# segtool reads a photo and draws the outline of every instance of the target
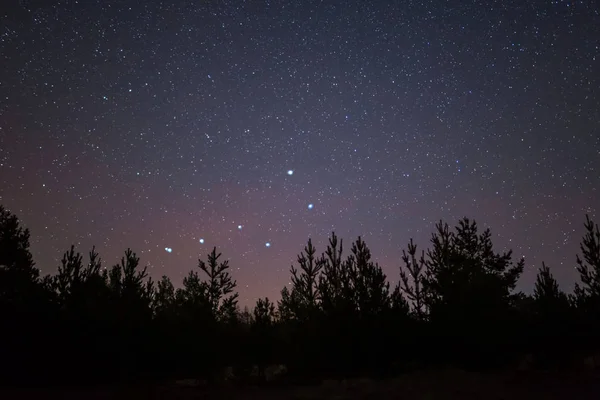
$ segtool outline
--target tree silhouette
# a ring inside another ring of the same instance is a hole
[[[152,322],[152,301],[154,289],[152,280],[148,278],[147,267],[140,268],[140,260],[134,252],[128,248],[118,264],[115,264],[106,275],[110,294],[110,300],[108,305],[112,315],[112,338],[118,339],[111,342],[114,357],[112,361],[118,367],[116,371],[118,379],[126,379],[134,376],[147,374],[148,365],[146,347],[150,345],[149,341],[150,337],[147,333],[151,328]]]
[[[586,232],[580,245],[583,259],[578,255],[576,256],[577,266],[577,270],[580,275],[582,285],[576,284],[575,293],[581,297],[588,298],[596,298],[600,297],[600,228],[586,214],[586,221],[584,225]]]
[[[307,318],[315,312],[318,308],[318,302],[320,298],[320,294],[318,288],[318,280],[323,265],[320,259],[315,256],[316,250],[310,238],[306,247],[297,257],[297,261],[300,269],[296,269],[294,265],[291,266],[291,275],[292,289],[290,306],[296,308],[291,310],[296,317]]]
[[[355,301],[356,308],[362,316],[369,316],[378,315],[388,310],[390,305],[389,290],[389,284],[384,273],[379,265],[371,261],[371,252],[359,235],[357,240],[352,244],[351,253],[346,261],[347,267],[350,272]]]
[[[275,304],[267,298],[261,299],[259,297],[253,311],[253,317],[251,322],[251,326],[253,335],[252,345],[255,346],[254,359],[258,368],[258,376],[260,380],[265,380],[265,368],[276,359],[276,351],[281,349],[276,342],[275,331],[276,315]]]
[[[221,255],[216,253],[216,247],[214,247],[211,253],[208,254],[208,264],[199,259],[199,267],[207,276],[207,281],[206,292],[211,309],[214,315],[221,320],[231,320],[235,319],[238,299],[238,293],[234,291],[236,283],[232,278],[228,271],[229,267],[227,260],[219,263],[218,260]]]
[[[27,380],[28,375],[42,376],[50,367],[50,361],[54,353],[51,348],[38,346],[40,332],[52,332],[52,324],[56,316],[55,309],[48,279],[41,280],[39,271],[35,266],[30,249],[30,233],[27,228],[23,228],[17,216],[0,205],[0,322],[2,326],[0,330],[0,382],[10,384],[22,383]]]
[[[431,237],[432,249],[427,251],[426,269],[423,279],[424,298],[432,323],[437,326],[436,330],[445,330],[458,345],[453,348],[439,348],[439,354],[453,352],[453,357],[461,358],[468,363],[481,363],[484,359],[494,363],[492,354],[484,354],[483,349],[492,351],[487,343],[491,340],[497,341],[499,350],[501,342],[510,347],[507,341],[514,339],[514,325],[508,321],[512,317],[511,298],[518,279],[524,268],[524,259],[513,264],[511,251],[500,254],[494,252],[490,230],[486,229],[480,235],[476,222],[464,217],[452,232],[441,220],[436,226],[436,231]],[[505,348],[498,356],[505,357],[508,353]]]
[[[383,376],[412,368],[424,368],[441,364],[477,368],[507,366],[517,357],[532,360],[535,368],[572,368],[579,357],[593,365],[600,325],[600,229],[587,216],[580,254],[576,259],[581,280],[570,298],[562,291],[546,263],[541,263],[531,295],[514,291],[525,261],[513,261],[511,252],[496,253],[489,228],[480,233],[476,223],[464,217],[453,230],[440,220],[431,237],[431,248],[417,252],[417,246],[411,239],[402,254],[400,281],[393,290],[361,236],[353,242],[347,255],[343,254],[342,240],[332,231],[326,251],[318,256],[310,238],[291,269],[291,286],[283,288],[277,306],[268,298],[259,298],[253,309],[239,310],[236,284],[216,247],[184,279],[179,289],[166,275],[155,283],[132,250],[128,248],[119,263],[106,270],[94,247],[86,260],[73,246],[64,253],[56,273],[41,278],[29,251],[29,232],[14,215],[0,206],[0,316],[4,329],[0,329],[1,382],[16,384],[34,377],[38,382],[66,384],[196,377],[219,383],[226,371],[233,372],[239,384],[256,374],[264,382],[274,364],[285,364],[290,378],[306,382],[332,377]],[[39,345],[39,332],[44,332],[47,345]]]
[[[163,275],[156,285],[156,289],[154,291],[154,295],[152,301],[152,308],[155,315],[160,316],[167,315],[170,313],[174,312],[173,308],[175,304],[176,300],[176,293],[174,285],[168,277]]]
[[[530,309],[530,319],[527,330],[531,344],[529,346],[535,355],[536,361],[539,366],[559,366],[567,360],[567,352],[574,349],[570,346],[565,346],[561,343],[571,342],[573,338],[570,331],[574,328],[571,313],[571,306],[567,295],[560,290],[558,283],[544,262],[537,273]]]
[[[36,281],[39,277],[39,271],[35,266],[30,250],[30,245],[29,241],[30,237],[30,233],[28,229],[23,229],[17,216],[13,214],[0,205],[0,271],[4,271],[4,275],[15,282],[17,280],[24,280],[28,282]]]
[[[283,287],[280,293],[281,299],[277,303],[277,310],[279,317],[281,321],[290,322],[298,317],[295,312],[298,308],[296,297],[296,292],[292,293],[287,287]]]
[[[580,276],[580,283],[576,283],[572,299],[573,304],[576,306],[576,328],[579,333],[576,342],[579,345],[577,349],[580,353],[586,353],[588,354],[600,351],[600,346],[597,342],[596,338],[600,333],[600,229],[587,214],[584,225],[585,233],[580,244],[581,256],[576,254],[576,268]]]
[[[465,306],[474,306],[481,308],[484,301],[486,307],[503,306],[509,303],[509,299],[524,268],[524,259],[519,260],[516,264],[512,262],[512,251],[499,254],[494,252],[489,228],[479,235],[476,222],[464,217],[459,223],[454,233],[450,231],[448,225],[440,221],[436,226],[437,232],[432,235],[431,241],[433,248],[427,252],[428,258],[426,262],[427,267],[423,282],[427,306],[438,311],[448,311],[459,312]],[[491,310],[487,308],[483,311],[487,313]]]
[[[87,265],[83,266],[83,256],[79,253],[75,253],[75,249],[72,244],[70,251],[64,253],[61,264],[58,268],[58,272],[54,279],[54,288],[62,304],[69,302],[79,303],[85,297],[98,291],[99,287],[94,287],[92,291],[87,291],[86,285],[92,283],[99,284],[106,287],[106,282],[104,278],[101,274],[101,261],[98,254],[93,247],[89,254],[89,261]]]
[[[399,284],[398,292],[405,294],[408,299],[412,302],[414,312],[419,319],[423,319],[425,314],[425,302],[422,289],[423,272],[426,266],[425,251],[423,250],[417,260],[417,245],[410,239],[407,250],[402,250],[402,259],[405,267],[400,269],[401,284]],[[404,308],[402,300],[398,299],[399,307]]]
[[[276,319],[275,304],[271,302],[268,298],[261,299],[259,298],[254,309],[253,313],[254,317],[254,321],[253,321],[256,326],[266,327],[270,327],[274,324]]]
[[[542,266],[539,270],[534,287],[533,298],[541,304],[542,309],[552,310],[558,308],[568,307],[569,305],[568,299],[565,293],[560,290],[558,283],[545,263],[542,263]]]
[[[354,307],[352,299],[352,287],[351,278],[347,263],[342,260],[343,243],[340,239],[338,243],[338,238],[333,231],[326,251],[322,256],[320,262],[322,266],[322,274],[320,275],[318,285],[321,298],[321,305],[326,314],[339,313],[339,312],[346,313]]]

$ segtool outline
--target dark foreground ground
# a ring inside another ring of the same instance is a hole
[[[80,399],[93,400],[116,399],[120,400],[153,399],[187,400],[196,399],[265,400],[338,399],[405,399],[409,400],[466,399],[516,399],[559,399],[563,400],[580,399],[600,399],[600,372],[587,371],[566,373],[548,372],[514,372],[503,374],[483,374],[451,370],[432,372],[419,372],[405,375],[392,380],[378,381],[363,379],[348,381],[325,381],[316,386],[258,387],[225,387],[216,388],[194,387],[182,387],[175,384],[167,384],[130,387],[53,389],[44,390],[38,389],[0,390],[0,399],[6,400],[19,399]]]

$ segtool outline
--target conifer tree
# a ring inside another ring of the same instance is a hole
[[[558,283],[547,266],[542,261],[542,266],[539,270],[537,275],[533,293],[534,299],[545,307],[568,306],[568,299],[565,293],[560,290]]]
[[[410,305],[404,296],[399,283],[394,289],[390,295],[390,303],[391,311],[393,311],[394,315],[409,315],[411,311]]]
[[[292,299],[291,305],[299,308],[296,310],[292,310],[296,316],[301,315],[306,316],[318,309],[318,302],[320,298],[320,294],[318,288],[318,281],[321,270],[323,266],[322,261],[315,256],[316,250],[310,238],[304,251],[299,254],[297,258],[299,269],[296,269],[293,264],[291,267]]]
[[[417,260],[417,246],[410,238],[407,249],[402,251],[402,259],[405,267],[400,269],[400,275],[401,281],[398,285],[397,289],[399,293],[404,293],[408,299],[412,304],[414,312],[419,319],[423,319],[425,314],[425,302],[423,296],[422,283],[424,270],[426,266],[425,251],[423,250]],[[401,299],[397,300],[399,308],[404,308]]]
[[[206,288],[207,299],[213,314],[220,320],[235,320],[237,311],[238,293],[234,291],[236,287],[236,281],[234,281],[228,271],[229,265],[227,260],[220,262],[218,260],[222,254],[216,252],[216,247],[214,247],[211,253],[208,254],[208,263],[199,260],[199,268],[207,275]]]
[[[259,326],[270,327],[274,324],[276,319],[275,304],[267,297],[263,299],[261,298],[258,299],[253,312],[253,323]]]
[[[351,252],[346,261],[347,267],[350,272],[355,302],[355,306],[360,315],[367,316],[379,315],[388,310],[390,305],[389,288],[389,284],[384,273],[379,265],[371,260],[371,254],[370,250],[360,236],[352,245]]]
[[[572,319],[570,315],[572,311],[569,300],[566,294],[560,290],[558,283],[544,262],[537,274],[530,308],[532,312],[529,323],[525,325],[530,339],[529,347],[535,355],[537,365],[556,365],[567,358],[568,352],[574,351],[574,346],[565,344],[572,341],[571,333],[574,328]]]
[[[108,274],[108,281],[114,295],[118,301],[129,307],[146,309],[150,310],[150,305],[152,301],[154,286],[153,281],[148,276],[147,265],[140,269],[139,264],[140,259],[129,247],[122,258],[120,263],[114,265]]]
[[[277,303],[277,312],[281,321],[288,322],[294,320],[298,317],[295,311],[299,308],[297,300],[296,292],[291,292],[286,285],[280,292],[281,299]]]
[[[343,241],[339,239],[333,231],[326,251],[321,257],[322,273],[319,278],[319,292],[321,296],[321,307],[328,315],[333,312],[342,313],[346,313],[354,310],[354,304],[350,272],[348,268],[349,264],[342,259],[343,245]]]
[[[3,277],[2,281],[6,282],[12,280],[11,288],[2,288],[3,292],[7,290],[16,290],[15,284],[20,285],[35,282],[39,279],[39,271],[35,266],[30,249],[30,233],[28,228],[22,228],[18,217],[0,205],[0,272]]]
[[[170,312],[174,312],[173,308],[175,304],[176,298],[175,294],[176,294],[174,286],[171,281],[167,276],[163,275],[157,283],[153,298],[152,306],[153,312],[157,315],[162,315]]]
[[[600,230],[598,224],[594,223],[587,214],[586,221],[584,225],[586,232],[580,244],[580,248],[583,258],[578,255],[576,256],[577,268],[581,280],[581,284],[576,284],[575,292],[578,297],[585,298],[600,298]]]
[[[264,379],[265,375],[265,369],[268,364],[273,361],[275,355],[275,351],[278,350],[274,330],[276,318],[275,304],[267,298],[259,298],[253,310],[253,316],[251,324],[253,336],[254,354],[254,358],[258,367],[258,375],[260,379]]]
[[[511,250],[501,254],[495,253],[491,239],[491,233],[489,228],[479,235],[476,222],[463,217],[454,233],[450,231],[448,225],[441,222],[436,226],[437,232],[432,235],[431,241],[433,248],[427,252],[426,269],[423,279],[423,289],[426,306],[444,313],[451,310],[465,315],[462,311],[474,312],[474,307],[489,315],[493,309],[502,308],[510,304],[510,298],[524,267],[524,260],[513,263]]]
[[[36,371],[43,372],[47,364],[44,358],[40,357],[43,353],[38,345],[40,332],[48,331],[47,321],[53,314],[53,308],[50,303],[50,293],[39,279],[39,271],[35,266],[30,250],[30,234],[28,229],[22,227],[18,217],[0,205],[0,315],[2,328],[0,330],[0,358],[3,362],[0,366],[0,382],[6,382],[12,384]]]
[[[429,320],[435,333],[451,337],[454,343],[453,347],[443,346],[441,340],[436,342],[439,347],[431,349],[441,357],[453,359],[463,365],[491,366],[499,362],[505,362],[514,349],[514,344],[519,332],[515,327],[512,305],[516,283],[524,267],[524,259],[514,263],[512,259],[512,252],[496,253],[493,248],[490,230],[486,229],[480,234],[476,223],[464,217],[452,232],[446,224],[440,221],[431,239],[432,248],[427,251],[426,268],[422,281],[424,298]],[[496,346],[490,346],[489,342],[495,342]]]
[[[54,277],[54,286],[59,298],[63,304],[69,301],[80,302],[83,297],[89,297],[93,296],[104,289],[107,283],[102,275],[101,270],[102,263],[94,246],[89,253],[89,261],[84,267],[83,262],[83,257],[79,252],[75,253],[74,245],[72,245],[70,250],[64,253],[62,260],[57,273]]]

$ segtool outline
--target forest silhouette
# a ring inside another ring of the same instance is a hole
[[[332,232],[325,252],[319,253],[310,239],[290,270],[292,285],[283,288],[278,302],[262,297],[251,310],[239,308],[236,283],[223,256],[214,248],[184,277],[182,288],[176,288],[167,276],[152,281],[136,253],[127,248],[119,264],[106,268],[94,248],[85,257],[72,246],[63,256],[56,275],[41,276],[30,253],[29,233],[14,214],[0,205],[0,353],[2,369],[0,379],[4,385],[68,385],[192,378],[213,384],[229,381],[241,384],[294,383],[358,377],[390,377],[407,371],[448,366],[470,370],[496,370],[522,368],[568,370],[597,366],[600,349],[600,230],[586,215],[579,255],[573,260],[581,279],[572,294],[563,293],[547,265],[540,266],[531,296],[514,289],[524,268],[524,259],[513,260],[512,252],[498,253],[494,250],[490,229],[480,230],[475,221],[463,217],[454,228],[440,220],[426,249],[410,241],[399,261],[399,284],[393,288],[360,236],[346,249],[345,243]]]

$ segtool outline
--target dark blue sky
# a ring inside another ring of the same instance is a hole
[[[422,248],[440,217],[452,224],[466,215],[491,228],[498,251],[509,247],[527,260],[521,288],[529,291],[543,259],[568,291],[577,277],[574,267],[586,212],[598,220],[600,153],[600,17],[598,5],[590,1],[351,1],[145,1],[10,1],[0,9],[0,202],[17,214],[32,231],[33,252],[40,268],[47,273],[55,271],[63,251],[73,243],[86,254],[94,243],[108,266],[129,246],[139,254],[154,276],[169,275],[177,284],[215,244],[230,261],[244,305],[259,296],[276,297],[289,278],[289,267],[310,236],[321,251],[332,229],[348,243],[361,234],[392,282],[398,279],[401,251],[412,236]]]

